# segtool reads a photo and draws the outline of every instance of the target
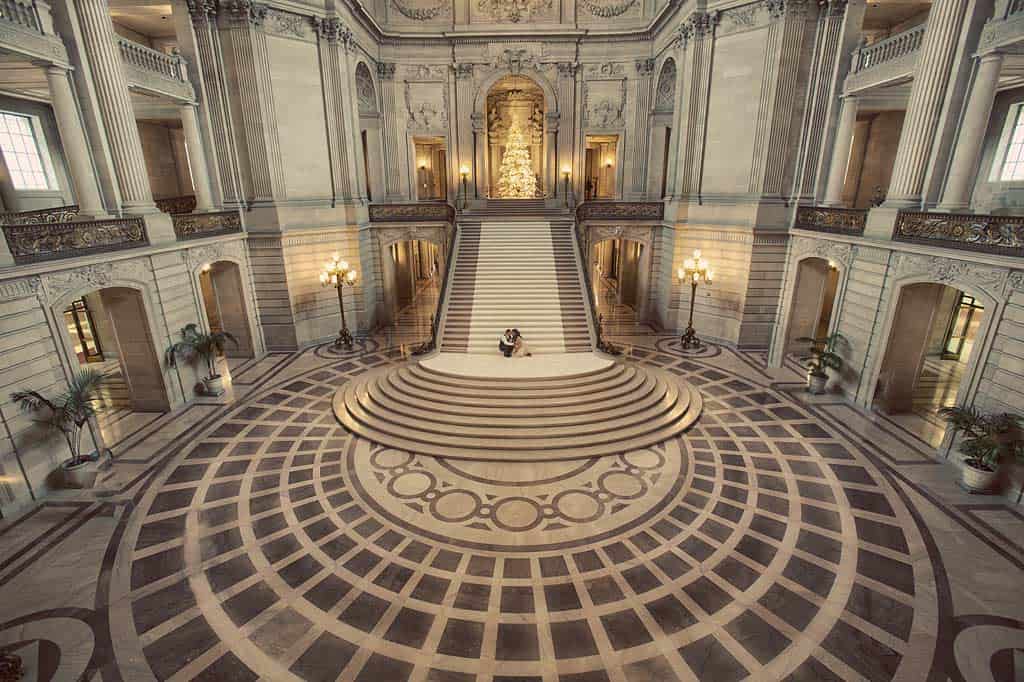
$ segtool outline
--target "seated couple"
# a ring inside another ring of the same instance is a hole
[[[532,356],[521,334],[518,329],[506,329],[504,333],[500,336],[498,347],[505,357],[528,357]]]

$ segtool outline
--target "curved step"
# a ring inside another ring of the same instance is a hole
[[[379,444],[439,457],[526,461],[552,459],[572,459],[619,453],[653,445],[680,434],[699,417],[703,401],[694,387],[660,370],[620,362],[574,374],[530,379],[463,377],[415,363],[373,371],[338,389],[333,401],[338,420],[350,431]]]

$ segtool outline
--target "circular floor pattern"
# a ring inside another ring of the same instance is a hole
[[[162,679],[282,679],[590,682],[600,680],[917,680],[926,678],[936,640],[935,582],[918,529],[905,506],[871,462],[850,442],[782,393],[699,361],[650,353],[660,366],[699,387],[705,400],[703,417],[688,433],[661,445],[612,456],[541,465],[443,460],[374,445],[345,433],[331,413],[331,397],[339,385],[388,360],[384,354],[328,365],[264,389],[232,409],[155,481],[128,525],[114,571],[111,617],[120,665]]]

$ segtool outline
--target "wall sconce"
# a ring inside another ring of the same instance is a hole
[[[837,269],[837,265],[836,265],[835,261],[831,260],[828,260],[828,267],[833,270]]]
[[[613,166],[613,162],[610,158],[605,160],[605,168],[610,170]]]

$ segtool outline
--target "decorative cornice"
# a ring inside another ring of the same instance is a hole
[[[713,34],[714,30],[719,23],[720,13],[716,12],[711,13],[698,11],[693,13],[683,21],[678,30],[678,35],[681,46],[685,48],[690,40],[699,40],[704,38]]]

